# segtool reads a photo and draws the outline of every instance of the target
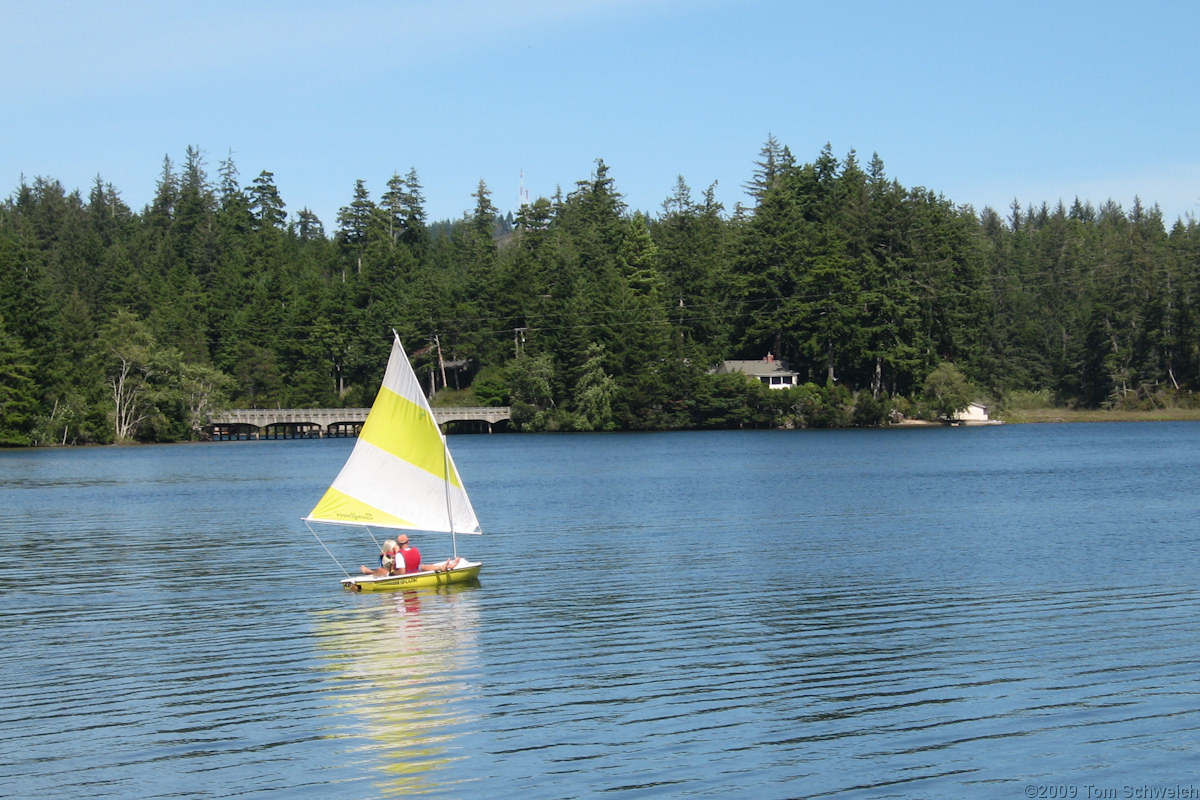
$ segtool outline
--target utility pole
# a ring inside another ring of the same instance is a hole
[[[447,388],[448,384],[445,370],[445,366],[440,345],[440,339],[437,333],[434,338],[437,349],[439,367],[441,374],[443,388]]]

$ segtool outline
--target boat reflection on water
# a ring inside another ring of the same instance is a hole
[[[415,793],[455,782],[449,770],[458,757],[451,755],[451,742],[470,720],[465,701],[471,694],[476,671],[476,644],[478,629],[478,583],[381,594],[363,594],[358,604],[324,614],[315,627],[317,638],[339,680],[333,683],[338,698],[334,707],[341,717],[339,726],[363,736],[363,769],[378,776],[377,790],[384,795]]]

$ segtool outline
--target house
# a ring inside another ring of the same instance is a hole
[[[988,407],[978,402],[971,402],[966,407],[955,412],[952,417],[952,424],[963,425],[990,425],[1001,424],[1001,421],[990,419],[988,413]]]
[[[772,354],[768,353],[766,357],[760,360],[733,360],[723,361],[712,373],[721,374],[740,373],[752,378],[758,380],[772,389],[786,389],[799,385],[799,373],[789,370],[784,362],[776,360]]]

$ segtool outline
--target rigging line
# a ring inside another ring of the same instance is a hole
[[[371,526],[362,526],[366,529],[377,549],[382,553],[383,547],[379,543],[370,527]]]
[[[334,562],[347,578],[352,577],[349,573],[340,563],[334,555],[312,527],[306,520],[305,523],[306,526],[329,555]]]

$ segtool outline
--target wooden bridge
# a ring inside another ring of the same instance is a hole
[[[247,439],[356,437],[371,410],[367,408],[319,408],[315,409],[242,409],[230,410],[214,415],[207,429],[214,440]],[[433,409],[435,419],[442,427],[455,422],[457,427],[491,432],[496,424],[510,422],[510,407],[447,407]]]

